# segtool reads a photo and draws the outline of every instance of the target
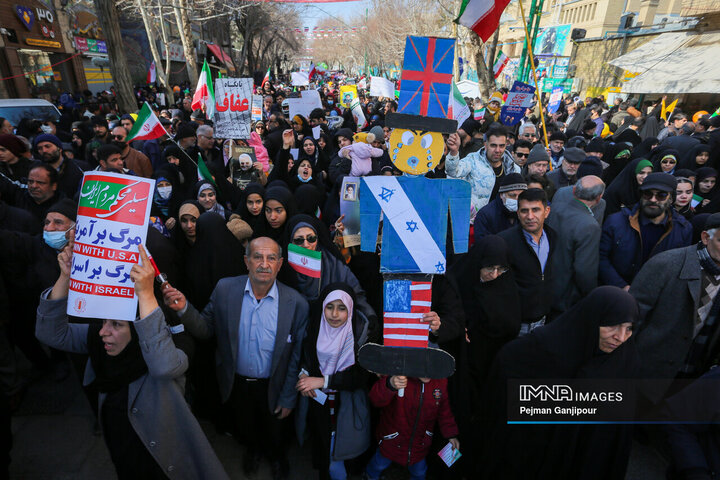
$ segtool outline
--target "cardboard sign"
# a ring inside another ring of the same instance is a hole
[[[304,72],[291,72],[291,84],[294,86],[309,86],[309,77],[308,73]]]
[[[532,106],[535,89],[533,86],[517,81],[515,81],[501,110],[500,120],[504,125],[509,126],[514,125],[524,117],[526,109]]]
[[[345,216],[343,220],[344,229],[343,235],[344,247],[350,247],[360,245],[360,204],[359,199],[360,177],[343,177],[340,200],[340,213]]]
[[[357,89],[357,85],[344,85],[340,87],[340,92],[339,103],[346,108],[350,108],[353,103],[358,97]]]
[[[253,82],[253,78],[217,78],[214,87],[216,103],[216,111],[214,115],[214,133],[216,137],[230,139],[246,139],[250,138],[251,122],[251,107]]]
[[[558,109],[562,100],[563,91],[563,87],[554,87],[550,96],[548,108],[548,112],[552,114],[553,113],[557,112]]]
[[[263,96],[261,95],[252,95],[252,100],[251,119],[253,122],[262,120]]]
[[[133,265],[139,262],[138,245],[146,243],[147,227],[156,180],[119,174],[93,171],[85,173],[80,192],[67,310],[68,314],[80,317],[132,321],[136,319],[137,299],[129,273]]]
[[[316,108],[322,108],[322,102],[318,92],[314,90],[305,90],[300,93],[300,97],[296,98],[287,98],[289,109],[289,118],[292,118],[298,114],[308,118],[310,113]]]
[[[379,97],[394,98],[394,84],[393,82],[382,77],[376,77],[371,77],[370,92],[370,97]]]
[[[407,36],[406,41],[400,87],[400,98],[398,104],[398,113],[446,118],[449,97],[452,93],[452,80],[455,44],[455,39]]]

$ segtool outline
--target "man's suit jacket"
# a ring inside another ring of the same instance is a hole
[[[191,334],[199,338],[209,338],[215,335],[217,339],[217,354],[220,360],[216,367],[221,396],[223,403],[229,399],[236,371],[238,351],[238,335],[245,287],[248,280],[248,275],[221,279],[217,284],[206,307],[201,314],[188,302],[188,309],[180,318],[183,324]],[[302,344],[308,319],[308,302],[293,289],[277,281],[278,295],[278,321],[269,381],[268,400],[270,410],[274,411],[277,407],[294,408],[296,400],[295,386],[297,381]]]

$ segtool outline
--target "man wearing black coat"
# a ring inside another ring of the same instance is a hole
[[[30,169],[27,188],[21,187],[0,174],[0,197],[9,205],[20,208],[30,213],[34,218],[38,225],[42,224],[49,208],[60,199],[64,197],[58,190],[58,173],[53,167],[47,164],[37,162]]]
[[[51,166],[57,171],[58,175],[57,185],[58,191],[68,198],[74,198],[80,187],[85,170],[89,169],[88,165],[78,160],[66,158],[62,149],[62,144],[56,136],[49,134],[43,134],[37,136],[34,141],[34,147],[38,153],[38,159]]]
[[[521,311],[521,336],[544,324],[552,305],[552,261],[557,241],[555,232],[544,224],[550,212],[546,193],[540,189],[527,189],[518,196],[518,213],[519,225],[498,234],[507,242],[510,253],[510,264],[520,293]]]
[[[474,241],[477,242],[484,236],[497,234],[510,228],[517,223],[517,201],[518,197],[523,191],[527,189],[527,184],[523,179],[522,175],[517,173],[511,173],[500,178],[500,186],[498,190],[498,197],[493,200],[479,210],[474,220]]]

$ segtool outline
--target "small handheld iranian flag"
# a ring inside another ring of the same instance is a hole
[[[147,75],[146,83],[149,84],[156,82],[156,66],[154,60],[150,66]]]
[[[213,80],[206,60],[205,59],[203,65],[195,92],[192,99],[191,107],[193,110],[202,109],[205,113],[208,119],[212,118],[215,112],[215,98],[213,84]]]
[[[481,108],[479,109],[475,109],[474,112],[473,116],[474,120],[481,120],[484,116],[485,112],[485,108]]]
[[[307,249],[291,243],[288,246],[288,261],[294,270],[304,275],[315,278],[320,278],[321,272],[321,252]]]
[[[448,118],[457,120],[458,125],[462,125],[464,121],[470,117],[470,110],[465,101],[455,82],[453,80],[452,85],[453,89],[452,94],[449,98],[448,114]]]
[[[493,68],[494,79],[497,79],[500,75],[509,61],[509,57],[500,50],[496,58]]]
[[[128,134],[126,140],[128,142],[135,140],[150,140],[162,137],[164,135],[169,135],[147,103],[144,103],[139,112],[136,120],[131,130]]]

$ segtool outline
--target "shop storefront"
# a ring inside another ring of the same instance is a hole
[[[0,36],[2,40],[0,59],[0,74],[3,79],[0,94],[6,98],[44,98],[50,100],[52,96],[69,91],[73,92],[84,88],[84,79],[79,80],[82,70],[80,59],[71,51],[63,40],[61,25],[55,10],[51,6],[37,0],[26,0],[20,4],[5,0],[0,0]]]
[[[109,89],[113,84],[113,79],[110,70],[107,48],[99,21],[94,11],[94,5],[90,2],[77,2],[67,8],[70,33],[75,51],[80,53],[82,68],[87,87],[93,94]]]

